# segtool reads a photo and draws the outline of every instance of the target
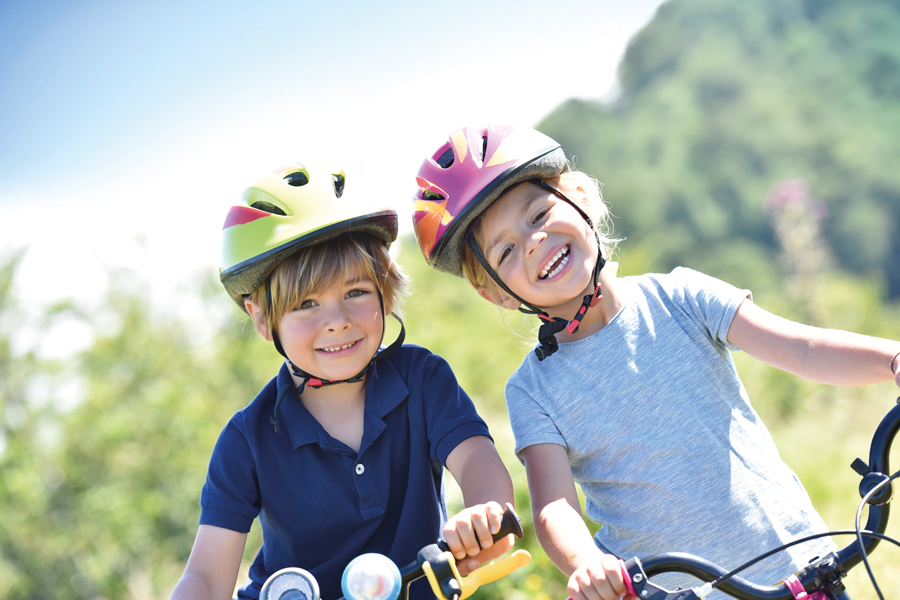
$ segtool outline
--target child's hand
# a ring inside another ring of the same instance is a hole
[[[497,542],[493,541],[492,534],[500,530],[503,512],[503,508],[499,503],[491,501],[485,504],[475,505],[464,510],[450,518],[443,529],[443,536],[456,560],[457,567],[461,575],[469,574],[481,565],[506,553],[513,545],[512,534]],[[478,559],[470,558],[478,555]]]
[[[568,592],[572,600],[619,600],[623,598],[635,599],[627,591],[624,580],[624,576],[619,559],[613,555],[600,553],[583,562],[570,576],[568,584]]]
[[[900,353],[898,353],[890,360],[889,367],[894,374],[894,380],[896,385],[900,388]]]

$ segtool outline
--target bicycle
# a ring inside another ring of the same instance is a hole
[[[620,561],[628,592],[641,600],[699,600],[716,589],[739,600],[850,600],[842,581],[848,571],[863,562],[879,598],[884,598],[868,562],[868,556],[883,539],[900,547],[900,542],[886,535],[893,480],[900,476],[900,470],[889,477],[889,455],[894,438],[900,428],[900,398],[882,419],[872,437],[868,464],[857,457],[850,466],[862,477],[859,487],[861,499],[856,515],[855,529],[829,532],[800,539],[770,551],[731,571],[727,571],[719,566],[694,555],[682,553],[662,553],[646,557]],[[761,586],[741,578],[735,575],[761,560],[786,548],[812,539],[837,534],[855,534],[856,539],[845,547],[824,557],[815,559],[807,567],[775,586]],[[691,575],[704,583],[694,588],[670,591],[650,581],[650,577],[668,572],[677,572]],[[865,528],[861,527],[862,511],[868,505],[868,516]]]
[[[400,569],[392,560],[382,554],[368,553],[357,557],[345,567],[342,579],[343,600],[407,600],[409,583],[426,576],[436,598],[440,600],[465,600],[482,585],[496,580],[529,563],[531,558],[528,552],[520,549],[509,555],[486,564],[466,576],[460,576],[454,558],[443,539],[427,546],[418,551],[415,561]],[[320,600],[318,584],[312,574],[301,568],[289,567],[271,575],[261,589],[260,600]],[[506,503],[500,529],[492,536],[495,543],[510,534],[522,539],[523,533],[520,519],[511,505]]]

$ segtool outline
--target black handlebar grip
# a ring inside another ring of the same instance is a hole
[[[524,534],[520,519],[513,507],[508,501],[505,505],[500,528],[492,537],[494,541],[498,541],[511,534],[518,538],[522,538]]]
[[[497,533],[492,534],[492,539],[496,542],[511,534],[515,535],[518,538],[522,538],[524,534],[520,519],[511,504],[507,502],[505,505],[500,528]],[[448,551],[449,547],[445,540],[438,540],[437,547],[442,551]]]

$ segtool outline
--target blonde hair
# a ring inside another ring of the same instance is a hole
[[[609,259],[619,240],[612,237],[612,229],[609,210],[602,197],[601,184],[593,177],[581,171],[570,170],[556,176],[542,179],[544,182],[558,189],[589,216],[600,237],[604,257]],[[474,288],[484,287],[491,295],[503,294],[502,290],[488,274],[467,243],[463,243],[460,258],[463,276]],[[488,207],[469,227],[468,233],[473,234],[479,245],[484,249],[486,242],[482,229],[482,218],[493,207]],[[580,188],[584,193],[577,193]]]
[[[387,249],[382,241],[366,234],[346,234],[301,250],[287,257],[278,264],[269,276],[271,308],[267,300],[264,284],[248,296],[259,308],[256,317],[256,324],[265,323],[270,334],[277,329],[284,314],[300,306],[303,300],[339,281],[344,281],[355,271],[360,280],[372,280],[383,295],[385,311],[401,315],[402,301],[408,292],[409,281],[397,263],[393,261]]]

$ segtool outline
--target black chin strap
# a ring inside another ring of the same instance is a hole
[[[293,375],[303,379],[297,389],[298,395],[303,393],[306,386],[316,389],[326,386],[335,385],[343,383],[357,383],[363,381],[368,370],[376,361],[384,359],[396,352],[402,345],[405,339],[405,327],[400,317],[395,314],[390,313],[400,324],[400,331],[397,338],[387,347],[377,352],[373,357],[372,361],[365,366],[357,375],[345,380],[326,380],[315,376],[304,371],[294,364],[285,354],[276,334],[273,330],[273,340],[280,353],[284,356],[291,368]],[[287,385],[277,397],[275,406],[270,421],[274,428],[275,433],[279,433],[280,429],[277,413],[285,392],[289,388]]]
[[[577,332],[583,319],[589,308],[596,305],[602,297],[599,274],[606,263],[603,253],[601,239],[590,218],[585,211],[554,187],[539,179],[531,179],[520,183],[531,183],[545,189],[556,196],[564,200],[579,212],[594,234],[598,249],[598,257],[593,270],[592,281],[595,286],[593,293],[585,295],[581,306],[571,321],[558,317],[551,317],[542,309],[532,306],[509,289],[488,262],[474,235],[470,231],[467,235],[466,241],[476,258],[494,282],[506,293],[520,303],[519,312],[535,315],[543,321],[538,332],[539,345],[534,351],[540,362],[555,353],[558,349],[557,334],[566,329],[570,336]]]
[[[601,286],[598,282],[593,293],[585,295],[581,306],[573,319],[568,321],[559,317],[550,317],[545,314],[536,315],[545,322],[539,327],[538,336],[540,344],[534,351],[540,361],[556,352],[558,348],[557,334],[566,329],[570,336],[577,332],[584,316],[589,308],[595,305],[602,298]]]

